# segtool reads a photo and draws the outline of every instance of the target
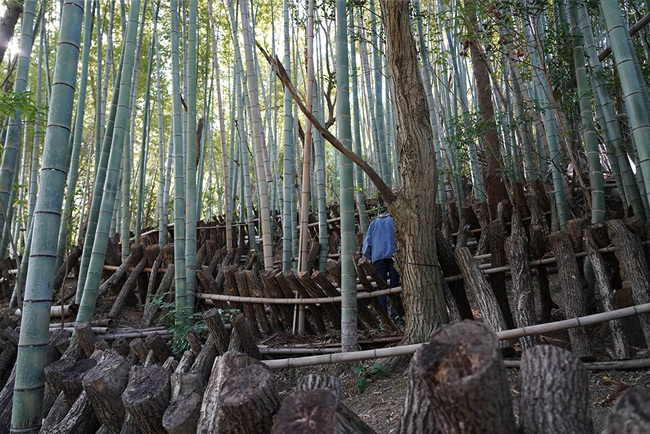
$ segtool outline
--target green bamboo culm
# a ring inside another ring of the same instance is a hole
[[[640,167],[643,180],[646,187],[646,195],[650,198],[650,147],[650,120],[647,113],[647,106],[650,102],[645,100],[641,91],[641,83],[637,74],[630,46],[628,42],[629,32],[624,22],[617,2],[609,0],[601,0],[601,9],[607,25],[608,34],[621,84],[625,104],[633,140],[638,153]]]
[[[92,42],[92,2],[88,0],[86,4],[83,36],[82,67],[79,88],[77,98],[76,112],[73,135],[73,143],[67,182],[66,193],[62,218],[62,224],[59,232],[59,236],[57,254],[56,271],[62,265],[66,251],[68,234],[71,229],[71,219],[77,185],[79,169],[79,160],[81,151],[86,97],[86,93],[88,74],[88,67]]]
[[[55,274],[56,250],[68,164],[68,150],[73,109],[84,7],[83,0],[65,0],[61,17],[53,83],[51,93],[42,164],[40,175],[41,187],[37,195],[33,225],[32,245],[30,255],[30,265],[27,276],[16,367],[12,415],[10,432],[15,433],[37,433],[41,426],[43,405],[44,385],[43,371],[46,358],[53,278]]]
[[[22,128],[21,111],[16,109],[13,116],[9,120],[0,169],[0,209],[5,211],[0,213],[0,230],[9,222],[5,222],[5,214],[9,213],[10,199],[15,174],[19,164]],[[27,89],[30,59],[34,36],[33,27],[37,1],[27,1],[24,6],[21,21],[20,52],[17,63],[13,94],[15,96],[23,95]],[[6,244],[6,240],[2,241]]]
[[[180,41],[179,37],[180,29],[180,22],[178,14],[178,0],[170,0],[171,16],[172,90],[172,114],[174,161],[174,201],[173,205],[174,221],[174,250],[175,278],[175,288],[176,322],[182,324],[186,318],[185,311],[187,306],[185,252],[185,223],[184,219],[185,199],[185,191],[184,179],[185,165],[183,155],[183,138],[180,71],[180,62],[179,53]]]
[[[353,261],[356,246],[355,233],[355,222],[354,183],[352,162],[342,154],[339,158],[340,170],[340,204],[341,226],[341,291],[342,295],[341,310],[341,338],[343,351],[355,351],[358,345],[357,326],[357,316],[356,273]],[[336,60],[337,98],[336,102],[337,134],[340,141],[348,148],[352,148],[352,138],[349,96],[349,74],[347,24],[347,13],[345,0],[336,0]]]
[[[95,172],[91,203],[82,252],[81,261],[77,284],[77,289],[75,297],[75,303],[79,304],[82,298],[94,243],[106,178],[107,169],[113,137],[118,100],[119,100],[119,89],[121,81],[123,61],[123,56],[121,57],[115,80],[110,111],[106,123],[103,142],[98,155],[99,159]]]
[[[185,132],[187,139],[186,159],[185,163],[186,169],[185,185],[186,189],[185,197],[186,229],[185,261],[186,273],[186,307],[190,315],[193,306],[196,270],[196,248],[197,238],[196,233],[197,211],[197,169],[196,165],[197,143],[197,61],[196,53],[197,49],[196,30],[197,11],[198,7],[197,0],[189,0],[189,9],[187,43],[187,78],[188,82],[187,103],[187,128]]]
[[[283,250],[282,271],[290,271],[292,268],[292,259],[293,225],[295,217],[295,210],[292,206],[292,202],[291,198],[294,190],[294,170],[295,146],[292,96],[285,87],[283,109],[284,113],[283,174],[283,209],[282,213],[283,239]],[[288,8],[288,0],[284,0],[283,5],[284,29],[284,64],[287,65],[287,74],[290,74],[290,24]]]
[[[157,112],[158,118],[159,174],[158,195],[157,199],[158,215],[159,248],[162,250],[167,240],[168,211],[165,200],[165,185],[166,181],[165,170],[165,146],[164,123],[161,89],[161,78],[159,40],[157,30],[158,14],[155,14],[153,24],[153,45],[155,46],[156,62],[156,80]],[[160,5],[160,1],[158,1],[158,10]]]
[[[605,208],[604,179],[600,160],[598,139],[593,119],[593,114],[591,106],[591,90],[587,75],[582,35],[578,26],[577,10],[576,6],[571,6],[568,11],[571,27],[571,31],[573,42],[573,55],[581,117],[581,130],[588,160],[591,192],[591,224],[604,223],[606,215]]]
[[[122,69],[117,107],[111,145],[101,203],[87,274],[76,321],[81,322],[91,321],[93,316],[106,254],[112,217],[116,199],[116,191],[119,183],[120,167],[128,122],[131,84],[133,75],[136,38],[140,1],[133,0],[130,6],[127,30],[123,53]]]
[[[264,268],[273,269],[273,239],[271,231],[270,214],[268,192],[268,181],[269,177],[265,165],[266,146],[264,141],[262,121],[259,100],[257,70],[254,63],[253,52],[254,36],[251,29],[248,1],[241,1],[240,6],[242,30],[246,63],[246,74],[251,111],[251,120],[253,132],[253,144],[259,200],[259,214],[263,248]]]

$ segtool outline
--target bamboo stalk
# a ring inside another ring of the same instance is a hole
[[[263,361],[270,369],[289,368],[359,361],[371,359],[411,355],[423,344],[411,344],[402,346],[369,350],[314,356]],[[570,328],[591,325],[616,319],[650,312],[650,303],[617,310],[544,324],[497,332],[500,340],[512,339],[531,335],[563,330]]]

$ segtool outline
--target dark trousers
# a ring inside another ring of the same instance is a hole
[[[373,266],[381,278],[388,283],[390,288],[394,288],[400,286],[400,275],[394,267],[392,258],[387,258],[373,262]],[[386,294],[378,297],[379,301],[388,313],[387,298]],[[391,306],[391,316],[395,317],[398,315],[395,306]]]

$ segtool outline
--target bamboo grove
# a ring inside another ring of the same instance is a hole
[[[0,200],[0,255],[16,259],[18,273],[11,305],[23,308],[12,423],[13,432],[35,432],[40,422],[44,364],[50,307],[61,295],[52,291],[53,276],[75,247],[80,249],[81,262],[74,301],[79,305],[76,322],[93,320],[109,242],[118,243],[123,261],[144,232],[157,232],[159,246],[174,242],[176,322],[192,322],[197,284],[197,221],[225,225],[227,249],[244,245],[259,252],[265,269],[303,270],[308,252],[308,223],[316,223],[320,270],[325,273],[329,248],[328,219],[341,215],[342,349],[356,349],[356,283],[352,259],[357,252],[357,236],[366,232],[378,194],[399,214],[416,213],[413,166],[402,125],[404,114],[397,105],[409,77],[387,59],[387,51],[401,49],[386,36],[386,4],[375,0],[321,1],[76,0],[25,0],[22,14],[2,64]],[[485,205],[486,219],[493,220],[511,189],[540,194],[552,189],[554,221],[564,231],[570,218],[589,214],[592,223],[602,223],[612,212],[604,191],[615,192],[622,213],[646,220],[650,213],[650,96],[647,85],[650,46],[647,4],[635,1],[533,0],[497,1],[471,0],[414,0],[404,21],[417,52],[422,103],[426,108],[432,153],[428,158],[431,193],[437,203],[427,213],[444,228],[463,219],[466,205]],[[423,341],[435,325],[445,321],[447,313],[423,304],[425,328],[407,313],[408,341]],[[422,284],[418,270],[406,274],[405,288]],[[422,292],[414,290],[404,301],[414,311]]]

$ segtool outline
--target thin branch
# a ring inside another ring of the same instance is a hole
[[[285,88],[289,91],[297,105],[303,113],[311,122],[314,127],[320,132],[321,136],[331,143],[333,147],[347,157],[354,163],[361,168],[382,195],[386,203],[392,203],[396,201],[397,197],[375,170],[358,155],[343,145],[336,137],[320,124],[313,114],[307,109],[297,90],[293,85],[284,67],[277,57],[274,59],[269,55],[259,43],[256,44],[275,72]]]

